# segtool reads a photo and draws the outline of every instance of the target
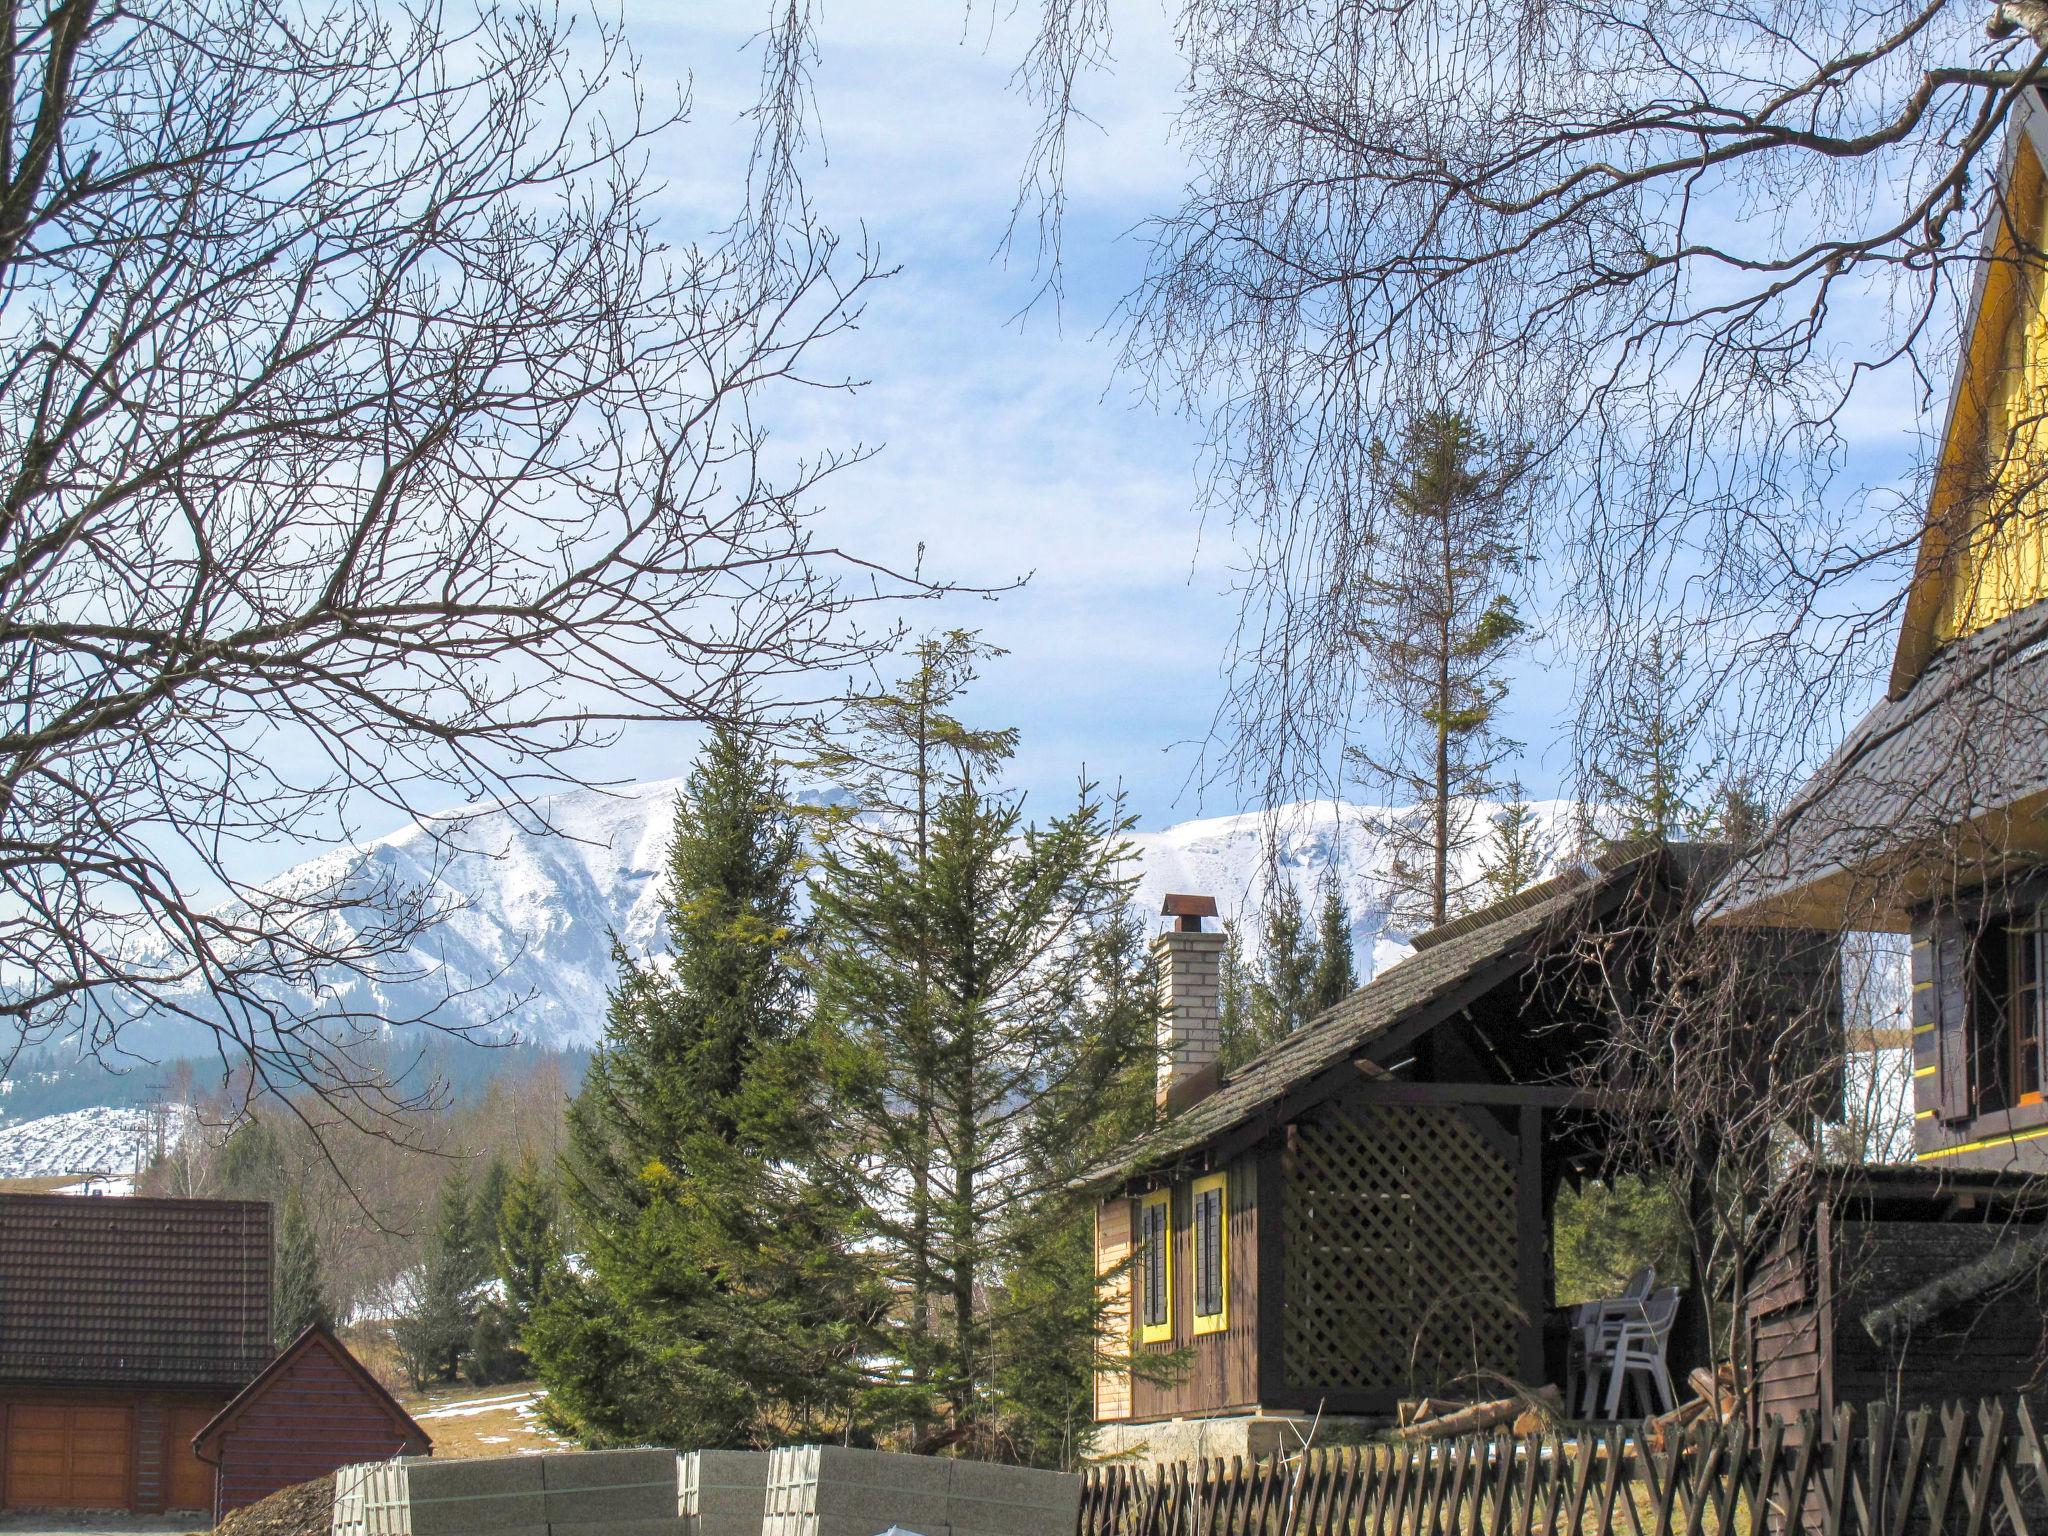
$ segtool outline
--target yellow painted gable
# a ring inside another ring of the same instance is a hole
[[[2021,133],[2006,177],[2007,217],[1996,233],[1962,362],[1892,676],[1892,695],[1904,693],[1939,646],[2048,597],[2048,278],[2040,255],[2048,245],[2042,164],[2026,134]]]

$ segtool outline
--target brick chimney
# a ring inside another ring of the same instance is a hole
[[[1158,963],[1160,1015],[1157,1102],[1166,1113],[1172,1114],[1212,1092],[1219,1081],[1218,1057],[1221,1049],[1221,965],[1227,937],[1219,931],[1204,931],[1203,921],[1217,917],[1217,906],[1214,897],[1168,893],[1161,911],[1172,922],[1153,942],[1152,952]]]

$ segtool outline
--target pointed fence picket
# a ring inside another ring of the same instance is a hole
[[[2048,1452],[2024,1399],[1894,1413],[1883,1407],[1841,1411],[1823,1435],[1812,1422],[1769,1423],[1754,1437],[1743,1423],[1697,1426],[1653,1446],[1620,1427],[1535,1436],[1475,1435],[1433,1442],[1311,1449],[1300,1456],[1245,1465],[1240,1459],[1093,1468],[1085,1478],[1078,1536],[2048,1536]]]

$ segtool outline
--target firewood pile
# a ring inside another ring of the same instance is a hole
[[[1732,1365],[1722,1364],[1716,1372],[1697,1367],[1689,1373],[1687,1383],[1694,1395],[1672,1411],[1649,1420],[1645,1426],[1643,1441],[1654,1451],[1662,1451],[1668,1434],[1701,1423],[1729,1423],[1737,1416],[1740,1404]]]

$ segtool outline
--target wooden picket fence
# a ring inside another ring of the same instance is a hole
[[[1808,1422],[1768,1425],[1754,1438],[1743,1424],[1697,1426],[1652,1448],[1621,1427],[1530,1437],[1482,1434],[1435,1442],[1316,1449],[1247,1466],[1237,1460],[1091,1468],[1085,1480],[1078,1536],[2048,1536],[2048,1457],[2026,1401],[1989,1401],[1897,1415],[1881,1407],[1839,1413],[1825,1435]]]

